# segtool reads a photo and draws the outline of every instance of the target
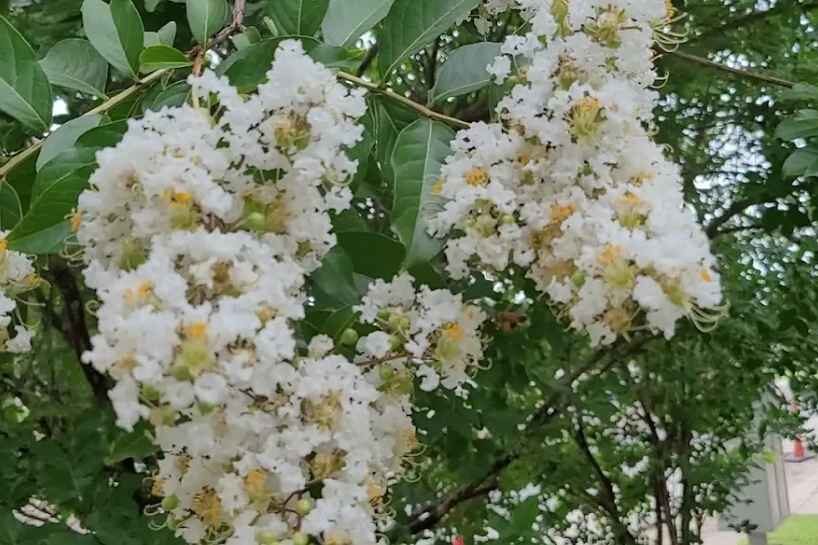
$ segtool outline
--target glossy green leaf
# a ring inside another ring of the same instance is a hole
[[[785,120],[780,124],[776,130],[776,137],[787,141],[818,136],[818,110],[801,110],[793,117]]]
[[[790,89],[784,91],[781,95],[781,100],[798,101],[814,101],[818,102],[818,86],[802,83],[797,83]]]
[[[237,49],[243,49],[262,40],[261,34],[256,27],[247,27],[244,31],[231,37],[231,41],[233,42]]]
[[[95,158],[95,148],[74,147],[61,153],[45,165],[38,173],[32,189],[31,205],[19,224],[7,236],[11,249],[33,253],[50,252],[62,242],[58,236],[66,237],[70,232],[60,227],[76,205],[78,194],[87,187],[89,177],[96,167]]]
[[[194,37],[199,44],[205,44],[209,38],[224,26],[228,19],[230,10],[226,0],[187,0],[186,4],[187,12],[187,19],[192,33]]]
[[[147,73],[162,69],[180,68],[190,66],[191,62],[184,53],[172,47],[165,45],[154,45],[143,50],[140,56],[140,72]]]
[[[807,147],[797,150],[788,157],[782,168],[782,172],[785,177],[814,176],[818,176],[818,147]]]
[[[367,232],[345,232],[337,235],[339,245],[346,253],[352,261],[354,268],[354,272],[371,278],[390,279],[400,271],[406,255],[406,251],[400,242],[380,234]]]
[[[395,0],[329,0],[329,5],[321,27],[325,43],[331,45],[345,47],[354,46],[358,38],[373,27],[387,16]]]
[[[36,167],[38,171],[48,162],[62,152],[73,146],[80,136],[99,125],[103,119],[101,115],[97,114],[88,114],[71,120],[60,127],[46,139],[37,158]]]
[[[449,98],[473,92],[481,89],[491,82],[491,76],[486,69],[500,53],[500,43],[484,42],[463,46],[452,51],[438,73],[432,95],[435,102],[440,102]]]
[[[266,39],[235,52],[219,66],[217,73],[227,76],[231,84],[237,87],[240,92],[251,92],[260,84],[266,81],[266,74],[273,61],[277,48],[281,41],[291,39],[300,39],[307,54],[318,45],[317,40],[308,37],[288,36]]]
[[[16,236],[14,239],[9,238],[9,248],[16,251],[34,255],[45,255],[59,252],[62,249],[66,239],[71,235],[71,229],[67,221],[60,221],[55,225]]]
[[[173,46],[177,30],[176,22],[172,21],[166,24],[157,31],[155,32],[146,31],[144,43],[145,47],[148,47],[163,44],[169,46]]]
[[[339,309],[359,302],[360,298],[354,279],[354,265],[352,260],[342,248],[336,246],[324,257],[320,268],[311,275],[311,280],[315,288],[316,309]]]
[[[0,184],[0,229],[7,231],[13,228],[19,222],[22,217],[22,207],[19,196],[13,186],[7,182]]]
[[[50,127],[52,114],[52,98],[51,87],[47,77],[37,60],[35,53],[20,33],[4,17],[0,16],[0,110],[11,116],[33,131],[44,132]]]
[[[52,185],[61,183],[67,178],[73,175],[75,171],[89,167],[93,167],[96,162],[96,152],[97,148],[76,146],[78,147],[71,147],[61,152],[42,167],[38,172],[32,186],[32,199],[35,200]]]
[[[380,48],[379,60],[383,68],[382,72],[385,78],[405,59],[429,44],[458,21],[463,19],[479,4],[481,0],[396,0],[387,17],[384,19],[378,41]]]
[[[87,37],[96,50],[114,67],[132,78],[136,78],[140,53],[144,43],[144,28],[140,16],[130,0],[112,0],[110,5],[100,0],[84,0],[82,7],[83,25]]]
[[[110,452],[105,461],[107,465],[113,465],[127,459],[143,459],[155,453],[157,448],[153,443],[144,425],[140,425],[130,433],[125,433],[116,438],[110,445]]]
[[[166,87],[157,86],[153,88],[146,95],[142,102],[142,108],[144,112],[150,110],[155,111],[159,110],[163,107],[176,107],[180,106],[186,102],[190,93],[190,87],[186,81],[177,81]]]
[[[442,245],[441,240],[431,237],[428,233],[426,218],[440,206],[439,199],[432,192],[433,187],[440,174],[441,167],[446,158],[451,153],[450,143],[454,136],[454,131],[445,125],[422,118],[404,129],[398,137],[392,157],[392,165],[395,177],[393,213],[393,228],[406,248],[406,266],[410,267],[423,262],[429,261],[437,255]]]
[[[328,8],[328,0],[267,0],[265,11],[274,22],[280,34],[309,36],[313,36],[320,27]]]
[[[60,42],[50,49],[46,56],[40,63],[49,80],[53,85],[102,98],[106,97],[105,91],[108,75],[108,63],[87,40],[79,39],[68,39]]]
[[[122,138],[127,129],[127,120],[119,120],[112,122],[103,124],[88,131],[80,136],[77,141],[77,147],[98,149],[102,148],[115,146]]]

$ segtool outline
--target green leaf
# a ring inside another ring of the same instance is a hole
[[[315,289],[313,296],[316,301],[315,307],[320,310],[341,308],[358,303],[360,298],[354,279],[354,265],[351,259],[343,249],[336,246],[323,258],[321,267],[312,274],[311,279]]]
[[[429,261],[439,253],[442,243],[439,239],[432,238],[427,231],[426,216],[433,212],[433,208],[439,204],[439,199],[433,195],[432,189],[440,174],[441,166],[450,152],[450,143],[454,136],[454,131],[442,123],[421,119],[406,127],[398,137],[392,158],[392,165],[395,175],[393,214],[393,228],[406,248],[406,266],[410,267],[423,262]]]
[[[42,67],[49,80],[53,85],[76,91],[101,98],[106,98],[105,90],[108,76],[108,63],[87,40],[79,39],[67,39],[58,43],[50,49],[45,58],[40,61]]]
[[[318,45],[318,41],[311,37],[288,36],[274,38],[266,39],[237,51],[223,62],[216,71],[220,75],[225,75],[229,80],[231,84],[237,87],[239,91],[244,93],[252,91],[260,84],[266,81],[266,74],[273,61],[279,43],[284,40],[291,39],[300,39],[307,54]]]
[[[110,454],[106,457],[105,462],[108,465],[113,465],[127,459],[142,459],[152,455],[156,452],[157,448],[153,443],[149,434],[143,425],[137,427],[134,431],[118,436],[110,445]]]
[[[231,37],[231,41],[233,42],[237,49],[242,49],[248,47],[253,44],[259,42],[262,38],[260,33],[257,28],[251,26],[246,28],[244,32]]]
[[[42,147],[36,162],[36,167],[38,171],[47,163],[63,151],[73,146],[80,136],[99,125],[103,119],[101,115],[97,114],[89,114],[75,118],[69,121],[60,127],[45,140]]]
[[[783,166],[782,170],[784,177],[814,176],[818,176],[818,147],[806,147],[797,150],[787,158]]]
[[[146,48],[140,55],[140,72],[147,73],[162,69],[179,68],[190,66],[191,62],[184,53],[172,47],[165,45],[157,45]]]
[[[112,0],[111,6],[99,0],[84,0],[82,7],[83,26],[88,39],[94,47],[110,64],[123,73],[133,78],[137,78],[139,55],[144,43],[144,28],[140,17],[130,0]]]
[[[487,68],[499,54],[501,44],[492,42],[483,42],[460,47],[451,52],[439,72],[432,92],[433,100],[439,102],[449,98],[477,91],[491,83],[491,77],[487,70]]]
[[[786,90],[781,93],[781,100],[790,101],[818,101],[818,86],[802,83],[797,83],[790,89]]]
[[[794,117],[784,120],[778,127],[775,134],[777,138],[788,141],[816,136],[818,136],[818,110],[800,110]]]
[[[350,47],[354,46],[358,38],[373,27],[387,16],[395,0],[329,0],[329,5],[321,27],[325,42],[330,45],[345,47]]]
[[[205,44],[210,36],[215,33],[223,27],[227,20],[229,15],[229,7],[226,0],[187,0],[186,4],[187,8],[187,19],[192,33],[194,37],[199,44]]]
[[[111,0],[110,7],[113,20],[118,33],[119,39],[124,51],[129,65],[133,72],[137,72],[139,65],[139,56],[144,46],[144,27],[140,16],[131,0]]]
[[[12,249],[33,253],[51,252],[70,234],[65,219],[75,207],[78,195],[87,187],[88,180],[95,167],[94,163],[83,162],[78,150],[69,150],[51,161],[38,174],[33,192],[31,206],[21,221],[9,234],[7,238]]]
[[[127,129],[127,120],[120,120],[103,124],[86,132],[78,138],[77,143],[78,147],[98,149],[108,147],[112,147],[119,143]]]
[[[53,184],[60,183],[72,174],[76,170],[94,166],[96,162],[96,148],[84,147],[71,147],[61,152],[54,158],[44,165],[38,172],[32,187],[32,199],[36,200],[42,192],[46,190]]]
[[[145,47],[163,44],[169,46],[173,46],[177,30],[176,22],[172,21],[166,24],[157,31],[153,32],[146,31],[145,34],[144,43]]]
[[[319,28],[327,11],[329,0],[267,0],[267,6],[265,11],[273,20],[280,34],[313,36]]]
[[[22,216],[22,206],[19,196],[13,186],[7,182],[0,184],[0,229],[6,231],[12,229],[20,220]]]
[[[400,133],[401,129],[398,121],[382,100],[371,100],[370,107],[373,116],[377,137],[375,141],[375,148],[377,159],[385,176],[389,181],[394,179],[391,160],[395,144]]]
[[[396,0],[387,17],[384,19],[378,42],[380,46],[380,60],[384,77],[388,76],[402,61],[432,42],[441,34],[458,21],[463,19],[479,4],[481,0]]]
[[[50,84],[32,49],[20,33],[4,17],[0,16],[0,110],[14,118],[33,131],[44,132],[50,127],[52,115],[52,97]]]
[[[356,273],[372,278],[390,279],[400,271],[406,255],[405,249],[398,241],[377,233],[363,232],[346,232],[337,234],[338,245],[342,247],[352,261]]]
[[[142,107],[143,111],[151,110],[156,111],[166,106],[171,107],[176,107],[180,106],[186,102],[190,92],[190,87],[186,81],[177,81],[166,87],[156,86],[145,97],[142,102]]]

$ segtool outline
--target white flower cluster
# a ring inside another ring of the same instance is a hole
[[[464,303],[461,295],[454,295],[447,290],[432,290],[424,285],[419,291],[415,289],[412,277],[404,272],[389,283],[379,280],[373,283],[357,310],[363,323],[373,325],[377,330],[359,339],[357,348],[362,357],[389,362],[382,366],[382,374],[397,384],[411,384],[413,375],[422,378],[420,388],[426,391],[434,390],[441,384],[448,389],[459,388],[469,380],[468,373],[476,368],[483,356],[480,328],[487,316],[479,307]]]
[[[15,325],[13,338],[9,330],[13,319],[12,315],[17,307],[16,299],[23,294],[32,290],[39,286],[42,281],[35,271],[30,258],[23,254],[8,249],[5,232],[0,232],[0,352],[23,353],[31,350],[32,331],[23,325]]]
[[[657,79],[652,60],[654,43],[673,16],[663,0],[515,0],[532,28],[526,36],[509,35],[490,71],[500,81],[508,79],[517,83],[497,107],[501,123],[476,125],[459,133],[435,191],[449,200],[430,225],[437,236],[452,235],[447,244],[448,271],[455,277],[465,277],[472,268],[503,270],[510,266],[520,266],[576,329],[588,332],[594,344],[607,344],[635,330],[646,329],[672,337],[677,320],[687,315],[702,327],[711,324],[722,300],[720,280],[707,238],[683,199],[680,168],[665,158],[662,147],[654,142],[653,109],[659,95],[648,87]]]
[[[298,332],[308,299],[304,280],[336,242],[329,213],[346,209],[352,197],[345,184],[357,166],[343,152],[359,139],[363,129],[355,122],[365,111],[364,96],[338,83],[331,71],[307,57],[297,42],[282,42],[265,82],[251,97],[242,97],[225,81],[210,73],[190,80],[204,109],[185,106],[148,114],[131,125],[117,147],[100,152],[90,190],[81,195],[76,235],[86,249],[86,281],[100,296],[99,332],[84,360],[117,381],[110,394],[121,427],[132,429],[141,419],[153,423],[163,455],[153,489],[170,526],[189,543],[225,543],[229,545],[371,545],[390,518],[385,494],[418,444],[410,416],[413,364],[427,384],[440,372],[447,387],[457,386],[482,352],[475,330],[484,316],[447,292],[424,289],[416,294],[410,276],[401,276],[394,284],[376,283],[362,304],[360,353],[335,346],[330,337],[316,336],[308,344]],[[358,333],[350,327],[342,345],[356,344]],[[431,360],[435,369],[416,362]]]

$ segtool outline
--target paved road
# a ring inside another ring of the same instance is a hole
[[[794,514],[818,514],[818,457],[807,461],[799,463],[785,463],[791,511]],[[722,532],[718,530],[717,520],[713,519],[705,523],[703,534],[704,545],[737,545],[743,536],[734,532]]]

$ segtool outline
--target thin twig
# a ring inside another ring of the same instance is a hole
[[[753,80],[791,89],[796,83],[777,77],[763,74],[747,70],[736,68],[695,55],[679,51],[669,51],[664,54],[727,73],[746,79]]]
[[[339,79],[349,82],[360,87],[365,88],[374,93],[380,94],[400,103],[407,107],[416,111],[425,117],[442,122],[461,129],[469,128],[470,124],[462,120],[442,114],[431,109],[403,96],[389,89],[385,89],[380,87],[376,84],[361,78],[345,72],[339,71],[337,75]]]

